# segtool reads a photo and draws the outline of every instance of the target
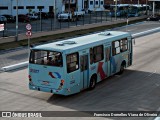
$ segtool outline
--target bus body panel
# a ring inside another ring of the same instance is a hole
[[[51,66],[42,65],[38,65],[30,64],[29,67],[29,74],[32,80],[29,85],[31,89],[35,89],[35,88],[40,91],[49,92],[53,92],[53,94],[56,90],[56,93],[61,90],[66,88],[66,84],[65,79],[64,72],[62,67],[55,67],[55,68]],[[63,85],[62,83],[63,81]],[[47,88],[49,89],[46,89]]]

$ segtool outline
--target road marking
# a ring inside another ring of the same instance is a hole
[[[126,31],[132,31],[138,29],[136,28],[134,29],[130,29]]]

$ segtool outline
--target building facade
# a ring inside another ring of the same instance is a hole
[[[52,11],[61,12],[62,10],[62,0],[0,0],[0,15],[5,14],[17,15],[16,14],[16,7],[18,3],[18,14],[25,14],[29,12],[39,12],[41,10],[43,12],[48,12]]]
[[[53,12],[58,13],[70,10],[78,11],[85,10],[102,10],[104,9],[103,4],[104,6],[104,0],[0,0],[0,15],[5,14],[17,15],[16,14],[16,7],[18,3],[18,14],[25,14],[29,12],[39,12],[41,10],[43,12]]]
[[[63,11],[73,10],[74,11],[89,10],[93,10],[91,11],[98,10],[96,11],[100,10],[104,10],[104,6],[103,8],[104,4],[104,0],[63,0]]]
[[[149,1],[147,0],[117,0],[118,5],[119,4],[145,4]],[[115,4],[115,2],[116,0],[104,0],[105,4]]]

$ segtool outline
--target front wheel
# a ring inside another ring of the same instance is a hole
[[[95,88],[96,84],[96,78],[94,77],[92,77],[90,81],[90,84],[89,89],[91,90]]]

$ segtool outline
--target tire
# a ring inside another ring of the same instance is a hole
[[[118,74],[122,74],[123,73],[125,68],[125,64],[121,64],[120,70]]]
[[[92,76],[90,82],[89,89],[91,90],[95,88],[96,84],[96,77]]]

